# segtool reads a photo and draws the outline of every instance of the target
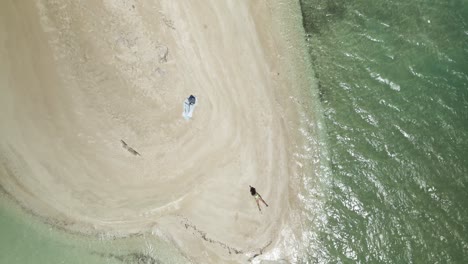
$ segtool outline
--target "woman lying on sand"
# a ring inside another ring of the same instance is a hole
[[[262,201],[268,208],[268,205],[263,199],[259,193],[257,193],[255,188],[249,185],[250,189],[250,192],[252,196],[254,196],[255,199],[259,210],[260,212],[261,210],[259,201]]]

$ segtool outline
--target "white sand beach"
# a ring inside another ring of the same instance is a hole
[[[296,165],[293,160],[293,148],[297,143],[297,111],[293,98],[299,94],[291,72],[294,54],[289,54],[289,41],[280,32],[294,20],[280,19],[287,7],[271,1],[188,1],[109,0],[57,1],[37,0],[33,1],[4,1],[0,5],[0,187],[24,208],[58,228],[87,235],[124,236],[151,232],[170,241],[191,260],[198,263],[244,262],[275,248],[285,248],[284,252],[277,253],[279,258],[293,257],[294,250],[285,250],[300,239],[298,222]],[[182,118],[182,103],[191,94],[197,96],[198,104],[190,121]],[[248,186],[254,185],[270,206],[259,212]]]

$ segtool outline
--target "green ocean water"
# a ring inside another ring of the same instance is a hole
[[[304,27],[323,109],[326,134],[325,143],[317,146],[328,153],[326,168],[319,177],[320,188],[311,188],[311,197],[322,197],[309,203],[318,203],[315,214],[310,212],[310,225],[314,228],[309,234],[308,255],[302,260],[312,263],[468,263],[468,0],[433,1],[372,0],[301,0]]]

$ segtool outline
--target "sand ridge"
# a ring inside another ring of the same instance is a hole
[[[201,4],[195,1],[67,1],[55,2],[39,0],[34,3],[6,2],[1,12],[1,86],[0,113],[2,142],[0,146],[0,185],[21,203],[39,215],[53,219],[65,229],[91,234],[102,233],[121,236],[153,230],[163,233],[194,260],[212,262],[234,260],[236,255],[245,260],[277,243],[281,231],[288,227],[292,213],[290,187],[292,168],[290,143],[291,133],[284,109],[288,92],[287,82],[278,76],[283,67],[277,62],[281,50],[272,25],[271,9],[266,2],[206,0]],[[192,121],[182,119],[182,102],[191,93],[200,99]],[[248,191],[249,184],[255,186],[271,206],[260,213]]]

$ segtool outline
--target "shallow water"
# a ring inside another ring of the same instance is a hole
[[[160,239],[152,233],[136,237],[121,239],[110,239],[103,236],[97,238],[63,233],[49,225],[43,223],[17,208],[4,196],[0,194],[0,264],[19,264],[58,263],[77,264],[85,263],[94,264],[102,263],[113,264],[140,263],[188,263],[190,262],[168,243]]]
[[[326,136],[318,147],[327,152],[330,171],[325,171],[318,177],[322,190],[312,189],[310,202],[321,203],[317,208],[319,215],[312,215],[308,261],[323,263],[465,263],[468,259],[468,190],[468,1],[380,1],[302,0],[302,5],[306,35],[325,118]]]

